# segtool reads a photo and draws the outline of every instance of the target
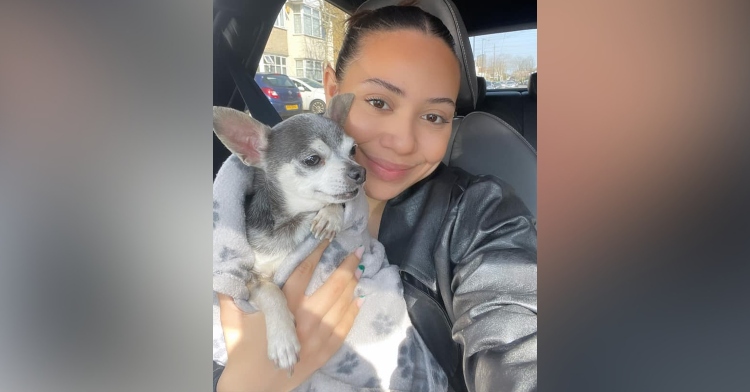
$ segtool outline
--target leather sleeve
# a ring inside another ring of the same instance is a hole
[[[450,258],[453,263],[453,276],[451,283],[453,302],[450,310],[454,320],[453,339],[463,346],[463,370],[468,390],[472,392],[507,391],[536,391],[537,367],[537,249],[535,220],[521,201],[506,184],[494,177],[483,176],[473,180],[464,191],[459,202],[451,237]]]

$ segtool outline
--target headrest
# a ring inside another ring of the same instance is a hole
[[[481,77],[477,77],[477,90],[478,94],[476,106],[479,107],[486,95],[486,90],[487,90],[485,78]]]
[[[528,84],[528,88],[529,94],[530,96],[536,99],[537,95],[537,72],[533,72],[530,76]]]
[[[455,5],[451,0],[420,0],[416,6],[440,19],[450,32],[454,40],[454,50],[459,60],[461,75],[460,89],[457,100],[457,111],[459,115],[467,114],[475,109],[478,95],[477,82],[474,59],[467,31]],[[368,0],[360,6],[357,10],[372,10],[391,5],[398,5],[402,0]]]

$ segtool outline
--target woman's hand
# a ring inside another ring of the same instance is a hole
[[[228,353],[227,363],[217,385],[217,392],[248,391],[288,391],[300,385],[314,372],[321,367],[338,351],[352,326],[363,300],[353,298],[353,293],[361,272],[357,268],[361,255],[361,250],[348,256],[321,287],[309,297],[304,293],[322,254],[329,242],[323,240],[320,245],[294,270],[282,289],[289,307],[295,318],[297,334],[301,345],[298,361],[290,378],[286,370],[278,369],[268,357],[265,321],[262,312],[247,314],[236,307],[231,297],[219,294],[221,321]]]

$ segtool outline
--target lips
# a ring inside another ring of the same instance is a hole
[[[410,171],[414,166],[412,165],[408,165],[398,164],[377,158],[371,157],[363,153],[362,154],[366,161],[365,166],[369,173],[371,173],[385,181],[394,181],[402,179],[408,175]]]

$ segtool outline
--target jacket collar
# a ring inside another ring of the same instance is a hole
[[[442,163],[432,173],[386,203],[377,239],[384,245],[390,263],[399,266],[400,270],[413,276],[423,284],[436,291],[437,287],[434,249],[446,216],[451,208],[457,175]]]

